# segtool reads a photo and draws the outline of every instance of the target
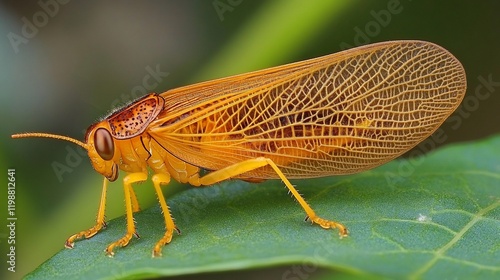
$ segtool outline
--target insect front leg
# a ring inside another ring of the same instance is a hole
[[[88,239],[98,233],[101,229],[106,227],[105,218],[105,212],[106,198],[108,182],[109,182],[107,178],[104,178],[102,192],[99,206],[96,220],[96,224],[91,228],[87,230],[77,233],[71,236],[67,239],[65,243],[65,247],[70,249],[74,248],[74,243],[75,241],[84,237]]]
[[[162,192],[161,187],[162,184],[168,184],[170,181],[170,175],[165,173],[160,173],[153,175],[152,179],[159,201],[165,221],[166,231],[163,237],[155,244],[152,255],[153,257],[157,257],[161,256],[161,250],[164,245],[169,243],[172,239],[174,230],[180,234],[180,232],[176,226],[171,215]]]
[[[348,235],[347,227],[337,222],[324,219],[318,216],[290,182],[278,167],[271,159],[262,157],[246,160],[216,171],[214,171],[200,178],[199,176],[195,175],[189,179],[189,183],[195,186],[207,185],[211,185],[221,181],[235,177],[244,173],[267,165],[271,166],[292,194],[302,207],[306,213],[306,220],[308,220],[315,224],[317,224],[326,229],[333,228],[338,228],[339,230],[340,237],[344,237]]]
[[[123,180],[124,192],[125,197],[126,213],[127,233],[120,239],[112,243],[106,248],[105,252],[110,256],[114,255],[113,249],[117,246],[122,247],[126,246],[134,235],[139,238],[139,235],[137,234],[133,217],[133,211],[132,192],[133,194],[132,185],[134,183],[144,181],[147,179],[147,173],[136,172],[138,173],[131,173],[125,176]]]

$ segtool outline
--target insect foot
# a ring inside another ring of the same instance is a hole
[[[82,231],[71,236],[66,240],[65,244],[65,248],[72,249],[74,248],[74,242],[79,239],[84,238],[88,239],[92,237],[96,234],[102,229],[106,227],[106,223],[104,222],[99,222],[91,228],[87,230]]]
[[[127,246],[131,239],[134,234],[138,239],[139,237],[140,236],[136,233],[131,233],[127,232],[122,238],[117,241],[110,244],[105,250],[106,255],[110,256],[108,257],[112,257],[114,256],[114,252],[113,250],[116,246],[123,247]]]
[[[340,238],[346,237],[348,236],[348,232],[347,228],[343,225],[334,221],[327,220],[316,216],[313,217],[307,216],[305,220],[307,221],[311,221],[311,223],[316,224],[320,226],[325,229],[332,229],[337,228],[339,231]]]
[[[165,233],[165,234],[155,245],[152,253],[152,257],[161,257],[162,255],[161,251],[162,251],[163,246],[170,243],[172,239],[174,229],[179,235],[181,234],[180,230],[176,227],[172,228],[168,228]]]

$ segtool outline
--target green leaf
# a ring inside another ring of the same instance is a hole
[[[59,279],[75,279],[79,278],[100,279],[137,278],[245,269],[281,265],[291,265],[283,271],[283,279],[302,279],[298,273],[307,274],[319,267],[333,268],[348,274],[397,278],[448,278],[487,279],[500,279],[500,135],[480,142],[448,146],[424,157],[394,161],[379,168],[356,175],[298,181],[294,182],[319,215],[343,222],[351,230],[348,238],[340,239],[336,230],[326,230],[303,222],[304,214],[279,181],[270,181],[260,184],[251,184],[238,181],[231,181],[212,187],[191,189],[167,199],[182,235],[175,235],[171,243],[165,247],[161,258],[151,258],[152,247],[163,234],[163,220],[158,206],[135,214],[140,239],[133,239],[127,247],[117,250],[114,258],[106,257],[103,250],[111,242],[121,237],[125,230],[124,217],[110,221],[106,229],[91,239],[78,242],[73,250],[63,250],[36,269],[26,278]]]

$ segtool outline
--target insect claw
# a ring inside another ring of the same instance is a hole
[[[309,222],[312,224],[310,225],[314,224],[314,222],[309,216],[306,216],[304,220],[305,222]]]
[[[339,230],[340,239],[345,238],[343,237],[348,237],[349,233],[349,232],[347,228],[345,228],[344,231]]]
[[[161,251],[159,251],[153,250],[152,254],[152,258],[154,258],[161,257],[162,255]]]
[[[112,250],[108,251],[108,249],[103,250],[105,251],[106,256],[107,256],[111,258],[115,257],[114,256],[114,252]]]
[[[134,232],[134,236],[138,239],[140,239],[141,238],[139,234],[136,232]]]
[[[64,246],[64,247],[68,249],[73,249],[74,247],[74,242],[69,242],[67,239]]]
[[[174,227],[174,230],[178,233],[176,234],[181,235],[181,233],[180,229],[179,229],[176,227]]]

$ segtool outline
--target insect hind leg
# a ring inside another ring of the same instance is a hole
[[[249,171],[254,170],[261,167],[268,166],[272,167],[273,169],[283,182],[307,214],[306,219],[326,229],[333,228],[338,228],[340,237],[344,237],[348,235],[347,227],[337,222],[324,219],[318,216],[310,206],[298,192],[278,167],[271,159],[263,157],[258,157],[256,158],[247,160],[231,165],[227,167],[210,173],[200,178],[198,174],[195,175],[189,178],[189,183],[195,186],[211,185],[237,176]]]

